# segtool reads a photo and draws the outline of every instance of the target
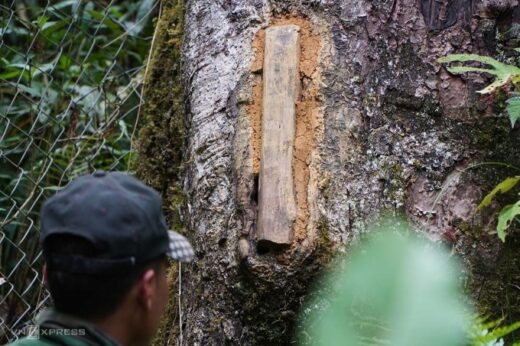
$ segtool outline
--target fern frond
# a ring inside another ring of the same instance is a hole
[[[488,318],[476,317],[470,335],[469,346],[495,346],[504,345],[502,338],[510,334],[514,331],[520,328],[520,321],[505,326],[501,326],[503,319],[489,321],[485,320]],[[520,346],[520,343],[515,343],[514,345]]]
[[[520,75],[520,68],[513,65],[506,64],[498,61],[490,57],[473,54],[452,54],[438,59],[438,63],[450,63],[457,62],[461,63],[472,62],[477,62],[492,67],[490,68],[481,68],[470,66],[458,66],[448,67],[447,69],[450,73],[459,74],[470,72],[474,72],[487,73],[495,76],[494,82],[478,92],[484,94],[489,93],[511,81],[513,77]]]

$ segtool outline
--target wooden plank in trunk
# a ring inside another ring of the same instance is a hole
[[[300,53],[299,32],[299,27],[295,25],[272,26],[266,30],[263,75],[263,105],[261,162],[259,182],[259,212],[257,232],[257,238],[259,246],[263,243],[274,245],[287,245],[291,243],[293,234],[293,226],[296,216],[296,206],[293,182],[292,162],[295,131],[295,107],[299,93],[299,57]]]

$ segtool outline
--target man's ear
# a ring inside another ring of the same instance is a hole
[[[151,310],[152,308],[156,293],[157,285],[157,274],[154,269],[147,269],[141,276],[139,280],[139,285],[137,294],[139,303],[147,310]]]

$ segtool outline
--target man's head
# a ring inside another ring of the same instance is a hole
[[[150,338],[156,330],[167,300],[166,272],[167,256],[180,261],[190,261],[194,253],[187,240],[179,234],[168,230],[161,209],[161,199],[157,192],[130,176],[120,173],[97,172],[92,175],[79,177],[45,203],[41,215],[41,238],[46,264],[46,275],[51,295],[58,311],[92,321],[115,321],[115,327],[135,332],[132,338]]]

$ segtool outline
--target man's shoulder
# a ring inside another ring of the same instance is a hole
[[[40,338],[36,338],[27,337],[19,339],[18,340],[14,342],[7,345],[8,346],[50,346],[59,345],[59,344],[50,340]]]
[[[43,337],[39,338],[29,337],[18,339],[19,340],[5,346],[65,346],[63,345],[72,346],[84,346],[89,345],[81,340],[76,338],[70,337],[57,337],[49,338]]]

